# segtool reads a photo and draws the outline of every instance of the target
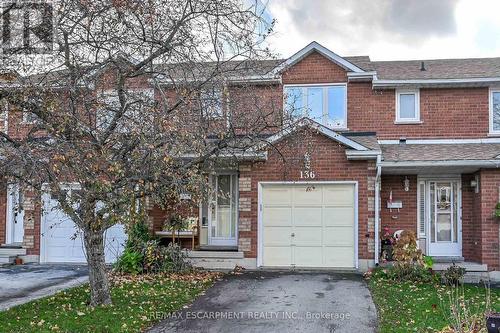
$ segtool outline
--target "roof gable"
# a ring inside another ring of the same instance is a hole
[[[265,140],[269,143],[275,143],[282,140],[292,134],[298,131],[307,127],[316,130],[320,133],[327,137],[344,145],[355,150],[364,151],[370,150],[368,148],[355,141],[348,138],[320,124],[315,121],[308,118],[303,118],[289,127],[284,129],[278,133],[270,137]]]
[[[313,52],[317,52],[336,64],[349,71],[360,73],[364,72],[364,70],[349,61],[323,46],[317,42],[313,41],[305,47],[293,55],[274,69],[273,72],[276,74],[282,71],[286,68],[291,66],[297,63]]]

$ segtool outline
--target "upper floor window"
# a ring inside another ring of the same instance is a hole
[[[500,89],[493,89],[491,90],[490,91],[490,104],[489,102],[490,108],[490,133],[495,134],[500,134]]]
[[[322,85],[286,85],[284,89],[285,107],[285,111],[290,118],[294,119],[304,117],[308,117],[328,127],[344,129],[347,128],[347,88],[346,84],[326,84]]]
[[[211,88],[205,88],[200,91],[200,97],[202,112],[203,116],[207,118],[222,118],[223,116],[222,98],[223,94],[221,89],[217,87],[213,87]]]
[[[396,90],[396,123],[411,123],[420,122],[420,103],[419,90]]]

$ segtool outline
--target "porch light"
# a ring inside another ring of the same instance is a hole
[[[403,184],[404,182],[404,191],[407,192],[409,191],[410,187],[410,182],[407,176],[406,175]]]

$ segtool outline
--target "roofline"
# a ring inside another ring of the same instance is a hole
[[[479,167],[492,168],[500,168],[500,160],[444,160],[440,161],[403,161],[399,162],[395,161],[383,161],[379,163],[382,168],[387,167],[438,167],[461,166]]]
[[[500,143],[500,137],[496,138],[489,138],[467,139],[410,139],[406,140],[406,145],[433,144],[469,144],[492,143]],[[379,145],[393,145],[400,144],[400,140],[378,140]]]
[[[444,85],[467,84],[481,84],[496,83],[500,82],[500,77],[484,77],[480,78],[475,78],[453,79],[418,79],[396,80],[374,79],[373,82],[373,88],[392,88],[401,86],[414,85]]]
[[[290,127],[276,134],[271,136],[265,140],[269,143],[273,143],[283,139],[287,136],[298,130],[307,126],[319,131],[320,133],[353,149],[361,151],[366,151],[370,150],[366,147],[320,124],[315,121],[308,118],[302,118]]]
[[[292,65],[298,62],[314,51],[318,52],[327,58],[341,66],[346,69],[351,71],[361,73],[365,71],[348,61],[332,51],[315,41],[313,41],[303,48],[294,54],[285,61],[272,70],[272,73],[277,74],[287,67]]]

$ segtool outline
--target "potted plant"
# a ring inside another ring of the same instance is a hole
[[[395,242],[395,239],[390,229],[387,226],[383,228],[381,239],[381,258],[384,260],[388,261],[392,261],[393,259],[393,246]]]

